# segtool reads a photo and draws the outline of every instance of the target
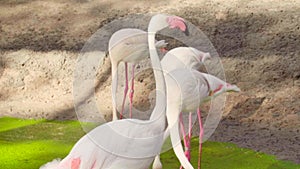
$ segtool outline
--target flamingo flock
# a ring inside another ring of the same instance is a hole
[[[202,148],[203,127],[201,119],[200,105],[204,102],[212,99],[225,92],[237,92],[241,90],[238,87],[225,82],[212,75],[197,71],[198,69],[206,60],[211,58],[210,54],[191,47],[179,47],[169,50],[160,61],[157,50],[164,48],[167,44],[163,41],[156,41],[155,36],[157,32],[165,28],[172,29],[176,29],[189,37],[189,31],[185,20],[179,17],[162,14],[157,14],[152,17],[149,23],[147,32],[137,29],[122,29],[114,33],[109,41],[109,55],[112,65],[112,91],[113,121],[100,125],[89,132],[78,141],[67,156],[61,160],[56,159],[40,167],[40,169],[147,169],[152,164],[152,169],[159,169],[163,168],[159,155],[163,144],[167,137],[171,136],[171,142],[175,153],[183,168],[188,169],[194,169],[190,162],[190,145],[192,122],[191,112],[197,111],[200,131],[199,136],[199,156],[198,169],[200,169],[201,152]],[[156,86],[156,95],[155,106],[148,120],[132,119],[132,108],[134,89],[134,65],[147,58],[150,55]],[[124,61],[125,69],[125,83],[123,100],[119,118],[116,101],[116,94],[118,82],[118,65]],[[129,88],[128,77],[128,63],[132,64],[132,78],[131,87],[129,92],[130,106],[129,118],[124,120],[123,115],[125,102]],[[189,113],[189,126],[188,135],[184,130],[182,118],[182,113]],[[184,150],[181,142],[181,134],[184,138]]]

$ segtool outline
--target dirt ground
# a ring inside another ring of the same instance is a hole
[[[191,0],[139,1],[133,0],[129,1],[57,0],[44,1],[32,0],[1,0],[0,9],[0,116],[9,116],[30,118],[71,119],[77,118],[74,112],[72,89],[74,67],[79,53],[88,38],[100,28],[116,18],[130,14],[156,12],[174,14],[182,17],[191,22],[205,33],[217,50],[221,58],[228,82],[237,84],[243,91],[236,94],[228,94],[224,116],[215,133],[210,140],[232,142],[242,147],[246,147],[275,155],[279,158],[300,163],[300,34],[300,0],[269,0],[265,1],[253,0],[238,1],[234,0],[199,1],[195,2]],[[97,86],[96,92],[98,107],[107,119],[111,118],[111,89],[110,62],[106,58],[97,76],[101,85]],[[145,74],[136,77],[136,93],[134,105],[143,110],[148,109],[151,104],[148,100],[149,92],[155,88],[150,75]]]

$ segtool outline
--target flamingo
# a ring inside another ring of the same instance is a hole
[[[168,72],[181,68],[192,69],[197,70],[201,64],[207,59],[210,58],[210,54],[202,52],[194,48],[188,47],[179,47],[171,50],[165,55],[161,62],[164,71],[166,76]],[[224,87],[227,87],[223,84],[230,86],[230,84],[227,84],[223,81],[211,75],[204,73],[200,73],[207,82],[206,84],[211,89],[207,96],[200,100],[207,101],[217,96],[222,93],[227,91],[231,91],[232,86],[224,90],[220,90]],[[202,143],[201,139],[203,135],[203,128],[201,120],[201,113],[199,108],[197,111],[199,123],[200,130],[199,139],[199,162],[198,166],[200,166],[200,160],[202,148]],[[159,156],[157,156],[154,161],[152,168],[155,169],[161,169],[162,167]],[[184,142],[187,149],[185,153],[188,159],[190,159],[190,151],[189,153],[190,144],[189,139],[184,139]],[[191,136],[191,112],[189,118],[189,134],[188,138],[192,137]],[[164,139],[165,139],[169,136],[169,132],[166,131]],[[188,101],[183,100],[183,105],[188,103]],[[233,87],[234,91],[240,90],[236,87]],[[174,114],[175,117],[179,115]],[[182,127],[182,120],[180,126]],[[170,86],[171,85],[167,85],[167,88]],[[187,91],[188,89],[183,88]],[[188,99],[193,99],[191,98],[185,98]],[[217,91],[222,91],[221,93]],[[184,133],[184,130],[181,131]],[[166,82],[168,84],[167,79]]]
[[[178,47],[173,49],[165,55],[161,62],[163,70],[166,72],[169,72],[176,69],[185,68],[198,70],[200,68],[201,64],[203,64],[206,59],[210,59],[211,57],[209,53],[200,51],[195,48],[191,47]],[[185,152],[186,156],[190,162],[191,155],[190,157],[190,148],[191,128],[192,118],[192,114],[190,111],[189,118],[189,130],[187,138],[185,133],[183,124],[182,117],[179,119],[180,121],[181,130],[184,137]],[[200,128],[203,132],[203,130],[201,127],[201,123],[199,123]],[[160,163],[159,162],[154,163],[159,165],[157,166],[162,166],[158,164]],[[154,168],[158,168],[160,167],[156,167]]]
[[[165,55],[161,61],[161,64],[165,75],[167,74],[166,73],[176,69],[184,69],[184,68],[197,70],[204,62],[207,59],[211,58],[210,54],[205,52],[200,51],[195,48],[191,47],[178,47],[171,50]],[[152,168],[155,169],[161,169],[162,167],[162,163],[161,165],[159,154],[155,159]],[[190,157],[189,153],[187,153],[186,151],[186,155],[189,159]],[[168,134],[166,134],[165,139],[167,138]],[[186,139],[184,139],[186,145]],[[188,147],[187,144],[186,147]]]
[[[142,60],[146,59],[149,54],[148,46],[147,41],[147,34],[144,30],[127,28],[119,30],[112,35],[109,41],[109,54],[112,66],[111,68],[112,72],[112,85],[113,87],[112,91],[117,91],[118,77],[118,66],[120,62],[124,62],[125,68],[125,80],[124,93],[120,115],[120,119],[124,118],[123,117],[124,107],[126,98],[128,91],[128,63],[132,63],[132,76],[131,89],[129,94],[130,104],[130,112],[129,116],[132,117],[132,108],[134,88],[134,70],[135,64]],[[165,40],[163,40],[156,42],[156,48],[162,48],[166,46]],[[113,107],[113,120],[117,120],[117,112],[116,107]],[[113,92],[113,102],[115,102],[114,98],[116,98],[116,92]],[[116,106],[116,103],[112,104]]]
[[[149,167],[154,158],[159,152],[163,143],[163,134],[166,127],[165,105],[166,100],[164,96],[165,94],[165,85],[164,76],[162,72],[159,58],[154,44],[155,40],[155,35],[154,31],[159,28],[158,24],[154,27],[150,25],[155,21],[160,20],[171,20],[170,25],[175,28],[178,23],[180,29],[183,29],[182,24],[183,20],[177,21],[175,20],[179,17],[163,15],[158,16],[156,15],[150,21],[148,29],[148,41],[150,53],[150,57],[153,68],[154,75],[156,83],[156,105],[149,120],[127,119],[112,121],[99,126],[94,129],[80,139],[75,145],[67,157],[62,160],[55,160],[41,167],[40,169],[115,169],[119,168],[130,169],[144,169]],[[160,29],[164,28],[166,24],[160,25]],[[163,92],[162,96],[158,91]]]
[[[127,63],[133,63],[132,70],[132,81],[131,88],[129,96],[130,100],[130,118],[132,115],[132,107],[134,88],[134,65],[138,62],[146,58],[149,55],[148,48],[146,32],[138,29],[123,29],[114,33],[111,38],[109,42],[109,55],[111,59],[112,67],[112,82],[113,104],[113,120],[117,120],[117,116],[116,101],[115,102],[118,79],[117,81],[117,68],[120,62],[125,62],[125,83],[124,94],[120,116],[121,119],[123,115],[125,101],[128,90],[128,82]],[[182,18],[175,16],[171,16],[163,14],[158,14],[153,16],[150,21],[152,29],[156,35],[156,32],[166,27],[172,28],[177,28],[184,32],[187,36],[189,33],[186,24]],[[155,39],[153,43],[154,45],[155,43],[157,48],[162,48],[166,46],[166,42],[162,41],[155,42]]]
[[[203,99],[203,102],[209,101],[225,92],[238,92],[242,91],[235,85],[232,85],[223,81],[220,79],[212,75],[204,73],[201,74],[206,78],[210,89],[209,91],[209,95]],[[199,149],[198,154],[198,169],[202,168],[201,167],[201,163],[202,147],[202,140],[204,133],[204,129],[202,124],[201,113],[200,109],[198,107],[197,112],[198,118],[200,131],[199,134]]]
[[[180,136],[178,126],[178,120],[180,112],[191,112],[195,111],[199,108],[200,104],[213,98],[225,92],[231,92],[229,91],[239,92],[240,90],[236,85],[232,85],[221,80],[211,75],[199,72],[195,70],[191,69],[176,69],[169,73],[165,78],[167,89],[167,109],[166,113],[168,125],[168,129],[170,133],[172,145],[175,153],[177,157],[180,157],[179,160],[181,164],[184,168],[190,168],[192,167],[188,160],[184,155],[183,149],[180,140]],[[214,94],[211,93],[211,90],[215,90]]]

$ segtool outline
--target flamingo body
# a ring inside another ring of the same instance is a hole
[[[74,146],[68,156],[59,163],[55,161],[51,163],[57,164],[56,169],[72,169],[73,163],[79,158],[81,162],[80,167],[75,169],[88,169],[124,168],[145,169],[145,166],[150,166],[155,156],[159,153],[163,138],[163,132],[164,128],[159,124],[135,119],[125,119],[104,124],[92,130],[78,141]],[[123,144],[115,144],[116,139]],[[43,169],[51,169],[49,168],[40,168]]]

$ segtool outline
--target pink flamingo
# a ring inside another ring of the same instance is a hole
[[[187,68],[188,69],[197,69],[202,65],[205,60],[211,58],[210,54],[200,51],[195,48],[191,47],[178,47],[171,50],[165,55],[161,61],[161,64],[166,76],[167,73],[177,69]],[[182,127],[183,136],[184,136],[184,141],[186,149],[185,153],[188,159],[190,159],[190,154],[189,152],[190,146],[186,144],[190,141],[185,136],[186,135],[184,130]],[[160,157],[158,156],[157,156],[154,161],[152,168],[155,169],[162,169],[162,165],[160,161]],[[169,134],[166,131],[165,138],[166,139]],[[183,124],[181,120],[180,122],[181,124],[181,128]]]
[[[165,77],[169,71],[170,72],[179,68],[194,69],[198,69],[201,64],[205,59],[210,58],[209,53],[205,53],[197,50],[196,48],[180,47],[170,50],[162,60],[162,66],[165,72]],[[222,89],[222,87],[225,82],[211,75],[206,74],[201,72],[202,79],[209,81],[206,83],[210,91],[206,97],[200,99],[203,101],[207,101],[222,93],[217,93]],[[186,148],[185,153],[188,159],[190,159],[190,149],[191,127],[191,114],[189,117],[189,134],[187,137],[184,137],[184,143]],[[200,142],[199,143],[199,160],[201,156],[202,148],[201,140],[203,136],[203,127],[201,119],[201,113],[198,107],[197,113],[198,115],[200,132],[199,137]],[[153,169],[159,169],[163,167],[159,159],[159,156],[157,156],[153,164]],[[230,91],[232,87],[221,91],[223,92]],[[165,140],[169,134],[168,129],[165,134]],[[183,100],[183,104],[187,104],[188,101]],[[185,136],[185,130],[181,129],[184,136]],[[233,86],[234,91],[239,90]],[[187,100],[191,100],[193,98],[186,98]],[[179,120],[182,128],[182,121]],[[174,114],[175,117],[179,115]],[[167,84],[167,89],[169,86]],[[215,94],[212,96],[213,92]],[[200,159],[199,163],[200,164]]]
[[[132,117],[132,107],[134,88],[134,65],[140,61],[144,59],[149,55],[147,39],[147,33],[141,30],[137,29],[123,29],[114,33],[111,38],[109,42],[109,55],[111,60],[112,66],[112,82],[113,104],[113,120],[117,120],[116,98],[117,83],[118,83],[117,76],[118,71],[117,69],[120,62],[125,62],[125,82],[124,95],[122,104],[122,108],[120,114],[120,119],[122,119],[123,115],[125,101],[128,90],[128,70],[127,63],[132,63],[132,79],[131,88],[129,96],[130,100],[130,117]],[[179,17],[175,16],[171,16],[162,14],[157,14],[151,18],[151,25],[149,25],[153,31],[154,35],[158,31],[164,28],[168,27],[172,29],[177,28],[184,32],[184,33],[188,34],[188,30],[186,25],[183,19]],[[152,44],[156,44],[156,48],[164,48],[167,44],[162,41],[154,42]]]
[[[156,18],[155,17],[151,19],[148,29],[148,40],[150,52],[150,57],[154,70],[153,70],[156,83],[156,105],[151,115],[150,120],[126,119],[118,120],[103,124],[104,125],[99,126],[88,133],[77,142],[67,157],[61,161],[59,160],[55,160],[41,167],[41,169],[115,169],[119,168],[130,169],[144,169],[149,167],[154,158],[159,152],[163,143],[163,135],[166,127],[165,104],[166,99],[163,96],[165,95],[159,95],[159,91],[165,93],[165,87],[164,76],[161,70],[160,61],[154,45],[155,37],[154,31],[159,28],[157,25],[151,27],[151,23],[161,18],[160,17]],[[167,20],[170,16],[163,15]],[[192,167],[186,169],[193,169]],[[184,22],[180,20],[179,22]]]
[[[120,62],[124,62],[125,68],[125,80],[124,93],[120,115],[120,119],[124,118],[123,117],[124,107],[128,90],[128,63],[132,63],[132,77],[131,87],[129,95],[130,103],[130,112],[129,116],[132,117],[132,108],[134,88],[134,70],[135,64],[147,58],[149,54],[148,46],[147,41],[147,33],[139,29],[134,29],[128,28],[126,29],[122,29],[114,33],[111,37],[109,41],[109,54],[112,66],[112,84],[113,88],[112,91],[116,91],[118,80],[118,66]],[[157,48],[163,48],[167,45],[163,41],[159,41],[155,43]],[[113,107],[113,120],[117,120],[117,112],[116,107]],[[116,96],[116,92],[113,92],[113,102],[115,102]],[[112,104],[116,106],[116,103]]]
[[[191,166],[186,157],[183,161],[182,155],[183,153],[183,148],[180,141],[180,136],[178,127],[179,121],[178,117],[179,117],[180,112],[191,112],[196,111],[203,102],[212,99],[217,96],[223,93],[232,91],[237,92],[241,90],[237,86],[229,84],[211,75],[205,74],[192,69],[176,69],[171,72],[165,77],[167,89],[167,113],[166,111],[168,125],[168,129],[170,132],[171,140],[173,147],[175,153],[177,157],[181,157],[179,160],[183,167],[186,168]],[[219,88],[212,96],[211,91],[216,89]],[[221,86],[221,88],[218,87]]]

